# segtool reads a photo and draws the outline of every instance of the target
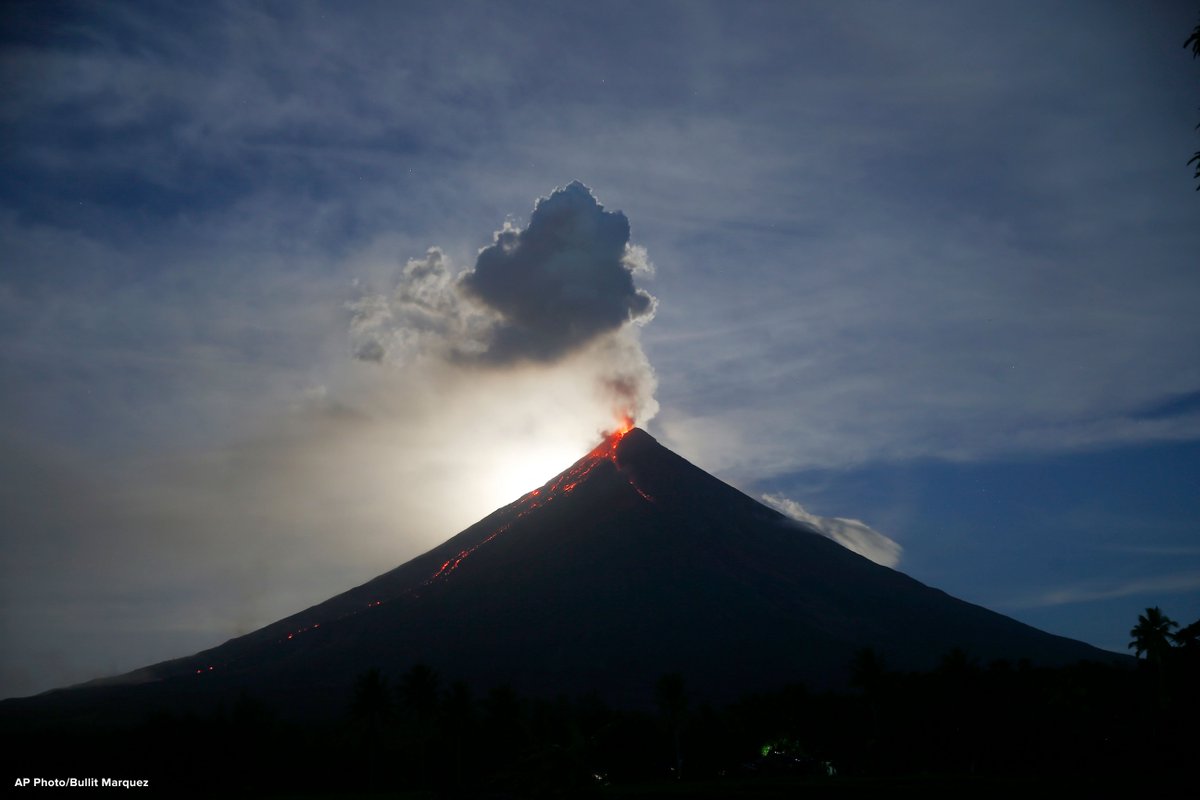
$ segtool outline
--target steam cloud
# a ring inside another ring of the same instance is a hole
[[[504,368],[522,365],[549,365],[580,357],[595,366],[598,388],[613,399],[615,413],[627,413],[643,421],[656,412],[654,373],[630,324],[645,325],[654,315],[657,300],[634,284],[634,276],[653,272],[643,248],[630,244],[630,223],[624,213],[606,211],[586,185],[576,181],[537,201],[526,229],[506,224],[478,254],[474,267],[454,277],[444,252],[432,247],[423,258],[407,261],[391,294],[367,293],[352,303],[351,348],[355,358],[367,362],[404,364],[427,359],[467,367]]]
[[[763,494],[763,501],[793,520],[807,525],[850,550],[884,566],[893,568],[899,563],[902,549],[900,544],[862,522],[854,519],[821,517],[810,513],[799,503],[781,495]]]

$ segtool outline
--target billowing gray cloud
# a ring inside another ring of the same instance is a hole
[[[494,243],[479,252],[474,268],[453,277],[447,256],[438,248],[431,248],[424,257],[407,261],[391,293],[366,293],[351,304],[351,347],[354,357],[362,361],[407,364],[424,358],[465,366],[504,368],[525,364],[550,365],[577,354],[607,363],[599,379],[601,389],[614,398],[615,412],[645,419],[652,413],[654,374],[636,339],[624,334],[632,323],[643,324],[653,317],[657,300],[634,284],[634,275],[652,271],[644,250],[630,243],[630,224],[624,213],[605,210],[585,184],[575,181],[538,201],[524,230],[508,223],[494,235]]]
[[[653,315],[655,300],[646,292],[633,286],[633,273],[644,263],[631,256],[629,222],[623,213],[605,211],[586,186],[576,181],[538,201],[525,230],[507,227],[496,234],[494,243],[480,252],[474,270],[464,274],[458,282],[463,291],[500,315],[483,357],[501,363],[521,360],[550,361],[632,321],[645,321]]]
[[[407,363],[427,355],[440,360],[458,360],[474,358],[485,349],[492,317],[471,303],[463,300],[450,273],[446,257],[439,248],[430,248],[424,258],[408,260],[391,294],[367,293],[351,303],[351,344],[353,356],[361,361]]]
[[[763,494],[762,500],[790,518],[808,526],[852,551],[884,566],[893,568],[898,565],[902,551],[901,545],[857,519],[821,517],[810,513],[799,503],[781,495]]]

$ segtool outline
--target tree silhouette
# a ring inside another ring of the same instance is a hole
[[[453,775],[456,786],[460,786],[465,771],[464,754],[469,739],[473,732],[475,725],[474,698],[470,688],[464,681],[455,681],[443,699],[445,723],[451,741],[454,768]]]
[[[402,706],[411,717],[420,724],[428,724],[434,716],[438,705],[439,676],[437,672],[424,663],[418,663],[402,676],[397,692]]]
[[[430,757],[430,747],[436,733],[439,704],[439,677],[437,672],[424,663],[417,663],[401,677],[397,692],[400,708],[403,713],[403,728],[406,740],[415,747],[416,768],[422,786],[428,785],[431,772]]]
[[[391,716],[391,706],[387,681],[378,668],[371,668],[357,677],[354,683],[350,711],[351,717],[362,730],[368,739],[377,740],[383,728]]]
[[[1192,51],[1193,59],[1200,57],[1200,24],[1197,24],[1190,36],[1184,43],[1184,48]],[[1200,192],[1200,151],[1199,149],[1187,163],[1190,165],[1196,163],[1194,177],[1199,182],[1195,190]],[[1197,124],[1196,129],[1200,131],[1200,124]]]
[[[869,768],[874,767],[877,745],[881,737],[881,718],[880,705],[886,673],[884,661],[880,653],[873,648],[867,647],[856,651],[851,666],[850,684],[862,690],[870,718],[870,724],[865,746],[865,758]]]
[[[531,735],[526,722],[522,700],[509,685],[502,685],[491,688],[483,702],[482,733],[486,745],[482,751],[489,769],[498,770],[519,757],[527,748]]]
[[[1129,631],[1133,640],[1128,644],[1128,648],[1135,649],[1135,656],[1139,658],[1145,653],[1149,662],[1160,666],[1171,647],[1168,637],[1172,628],[1178,627],[1178,623],[1163,614],[1159,607],[1147,608],[1144,614],[1139,615],[1137,625]]]
[[[659,709],[671,733],[675,759],[675,778],[681,780],[683,771],[683,754],[681,744],[681,731],[687,710],[687,696],[682,675],[678,672],[665,674],[658,680],[656,687],[656,697]]]
[[[867,647],[856,651],[851,666],[851,685],[860,688],[868,695],[874,695],[877,690],[885,672],[885,666],[881,654],[873,648]]]
[[[1181,629],[1176,633],[1170,634],[1170,638],[1175,642],[1176,646],[1185,650],[1200,649],[1200,620],[1198,620]]]
[[[356,677],[354,682],[350,710],[351,734],[355,744],[357,771],[360,779],[373,786],[378,785],[383,778],[392,716],[392,707],[387,679],[378,668],[372,668]]]

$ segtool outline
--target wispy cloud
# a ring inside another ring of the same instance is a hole
[[[898,543],[859,520],[853,519],[822,517],[810,513],[795,501],[778,494],[763,494],[762,500],[792,519],[808,526],[852,551],[884,566],[896,568],[900,560],[902,548]]]
[[[999,605],[1016,609],[1045,607],[1087,602],[1147,594],[1174,594],[1200,589],[1200,572],[1193,571],[1149,577],[1115,584],[1105,585],[1096,583],[1080,584],[1039,593]]]
[[[1104,546],[1103,549],[1112,551],[1148,555],[1158,555],[1171,557],[1184,556],[1200,556],[1200,546],[1168,545],[1127,545],[1113,544]]]

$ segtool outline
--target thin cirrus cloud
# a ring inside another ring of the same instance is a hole
[[[1100,585],[1095,582],[1056,589],[1024,597],[1002,605],[1017,609],[1032,609],[1141,595],[1156,597],[1200,590],[1200,571],[1190,571],[1155,576],[1109,585]]]

